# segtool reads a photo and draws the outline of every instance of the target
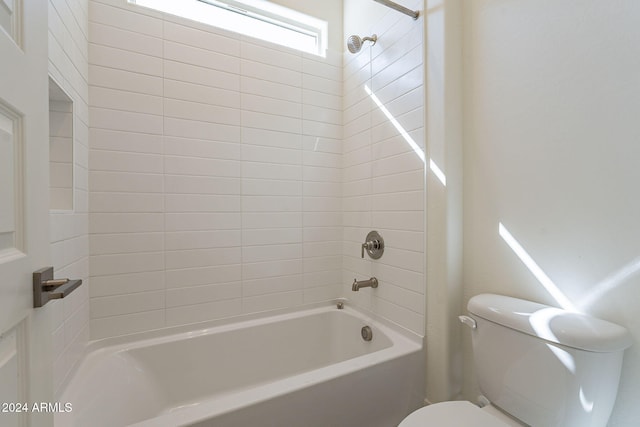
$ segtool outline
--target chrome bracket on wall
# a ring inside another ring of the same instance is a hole
[[[33,289],[34,297],[33,301],[34,307],[41,307],[46,304],[49,300],[64,298],[82,284],[82,280],[78,279],[74,280],[66,279],[53,279],[54,272],[53,267],[45,267],[45,268],[38,270],[33,273]]]

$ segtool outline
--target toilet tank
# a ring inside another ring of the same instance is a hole
[[[474,297],[468,302],[468,309],[477,326],[472,331],[473,350],[476,373],[481,391],[495,406],[533,427],[605,427],[616,399],[624,350],[631,345],[631,338],[626,328],[600,319],[524,300],[493,294],[482,294]]]

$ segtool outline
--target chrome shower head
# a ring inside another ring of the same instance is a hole
[[[371,41],[374,46],[377,40],[377,35],[373,34],[371,37],[367,37],[361,38],[357,35],[353,35],[348,38],[347,43],[348,50],[352,53],[358,53],[361,49],[364,41]]]

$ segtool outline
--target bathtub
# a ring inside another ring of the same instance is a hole
[[[351,308],[338,309],[333,305],[259,318],[252,318],[226,323],[199,324],[197,329],[172,329],[104,340],[92,343],[80,366],[65,388],[59,401],[72,404],[72,412],[56,414],[55,426],[104,427],[128,426],[145,427],[157,426],[274,427],[394,427],[411,411],[421,406],[424,358],[420,339],[365,315]],[[361,336],[361,327],[370,326],[374,339],[366,342]]]

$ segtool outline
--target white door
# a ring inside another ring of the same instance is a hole
[[[48,191],[48,147],[47,2],[43,0],[0,0],[0,405],[0,426],[43,425],[42,417],[33,420],[31,415],[22,411],[29,408],[18,408],[17,404],[52,400],[51,373],[42,350],[49,346],[50,333],[46,324],[46,307],[34,311],[32,297],[32,273],[50,263],[48,215],[49,198]]]

